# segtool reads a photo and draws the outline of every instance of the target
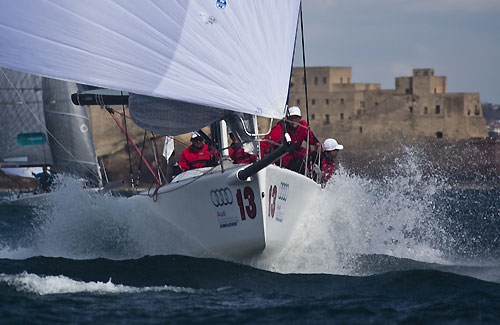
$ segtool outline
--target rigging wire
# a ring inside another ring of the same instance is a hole
[[[306,69],[305,49],[304,40],[304,33],[303,20],[302,3],[300,6],[300,13],[301,33],[302,48],[303,68],[304,79],[305,93],[306,113],[307,117],[307,123],[309,126],[309,117],[308,96],[307,86]]]
[[[303,19],[302,2],[300,5],[300,13],[301,35],[302,48],[303,70],[304,78],[305,96],[306,112],[307,122],[308,127],[309,125],[309,113],[308,98],[307,85],[306,70],[305,49],[304,34]],[[308,129],[307,139],[306,144],[305,170],[305,174],[307,177],[308,171],[308,166],[309,146],[310,130]]]
[[[137,182],[136,184],[139,188],[141,172],[142,162],[142,158],[144,151],[146,138],[147,132],[145,129],[144,132],[142,147],[141,150],[141,155],[139,158],[139,164],[138,171]]]
[[[128,136],[128,132],[126,120],[125,115],[126,117],[125,110],[125,106],[126,105],[122,104],[122,109],[124,118],[123,119],[125,131],[125,135],[127,142],[126,147],[128,155],[129,167],[130,178],[131,184],[132,189],[135,189],[134,177],[133,173],[131,157],[129,143]],[[121,94],[123,97],[123,93],[121,90]]]
[[[90,173],[96,177],[96,179],[100,179],[100,178],[95,172],[85,165],[78,161],[74,155],[51,133],[46,127],[44,124],[33,111],[24,98],[13,84],[6,74],[3,68],[1,66],[0,69],[2,73],[12,88],[16,93],[22,102],[28,109],[32,115],[33,115],[45,132],[51,136],[55,141],[68,155],[74,159],[76,163],[88,170]]]

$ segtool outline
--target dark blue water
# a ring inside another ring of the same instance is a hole
[[[2,324],[114,323],[334,323],[451,323],[456,324],[499,323],[500,312],[500,189],[453,189],[436,187],[428,180],[415,186],[404,177],[381,183],[345,174],[341,172],[326,190],[317,207],[291,237],[289,245],[277,256],[262,255],[246,261],[228,261],[204,256],[191,256],[189,243],[168,226],[129,205],[125,198],[107,197],[89,197],[84,191],[73,188],[56,191],[48,204],[34,206],[0,203],[0,320]]]

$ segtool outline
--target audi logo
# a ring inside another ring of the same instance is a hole
[[[287,200],[289,189],[289,185],[290,184],[281,182],[280,184],[280,188],[278,192],[278,199],[285,201]]]
[[[211,190],[210,193],[211,200],[214,206],[217,207],[227,205],[231,205],[233,202],[233,198],[232,193],[230,189],[226,187],[226,188]]]

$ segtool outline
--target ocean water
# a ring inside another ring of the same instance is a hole
[[[1,324],[116,323],[159,324],[168,323],[435,323],[471,324],[500,322],[500,189],[477,187],[473,189],[455,188],[439,175],[424,175],[420,172],[418,159],[410,152],[390,175],[375,179],[353,175],[341,166],[308,217],[301,221],[284,250],[275,256],[264,254],[247,260],[229,261],[206,254],[194,256],[194,244],[172,227],[141,212],[123,197],[90,196],[74,181],[66,178],[45,204],[36,206],[0,202],[0,320]]]

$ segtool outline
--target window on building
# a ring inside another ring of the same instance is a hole
[[[428,114],[428,107],[424,107],[424,114]]]
[[[327,84],[327,78],[325,77],[323,77],[323,84]]]
[[[326,114],[325,117],[325,124],[330,124],[330,121],[329,114]]]
[[[329,99],[327,99],[329,98],[325,99],[325,104],[328,105],[329,105]]]
[[[440,139],[443,138],[443,133],[441,131],[437,131],[439,132],[436,132],[436,138]]]
[[[315,118],[315,114],[311,114],[311,120],[314,120]]]
[[[480,110],[479,110],[477,105],[475,105],[474,115],[475,114],[476,115],[480,115]]]
[[[344,104],[344,98],[340,98],[340,104]]]
[[[315,105],[315,99],[312,99],[311,101],[312,105]]]
[[[405,91],[406,94],[410,94],[410,89],[408,88],[406,88]]]
[[[297,98],[296,103],[297,106],[300,105],[300,99],[298,99]]]
[[[411,115],[413,112],[413,106],[409,106],[409,111]]]
[[[318,77],[314,77],[314,84],[317,85],[318,83]]]
[[[440,114],[440,105],[436,105],[435,110],[435,114]]]
[[[364,101],[360,101],[360,107],[365,107],[365,102]]]
[[[434,94],[437,94],[437,90],[438,89],[434,88]]]
[[[425,71],[423,72],[424,76],[428,76],[428,71]]]
[[[340,82],[342,85],[343,81],[343,77],[340,77]]]
[[[419,71],[415,71],[415,76],[419,76]]]
[[[362,134],[362,127],[359,127],[359,133]]]
[[[468,117],[469,115],[470,117],[471,112],[469,109],[467,112]]]
[[[340,113],[340,119],[343,120],[344,118],[344,113]]]
[[[375,102],[375,106],[377,107],[379,103],[377,102]]]
[[[348,76],[347,80],[347,83],[350,83],[350,78]]]

